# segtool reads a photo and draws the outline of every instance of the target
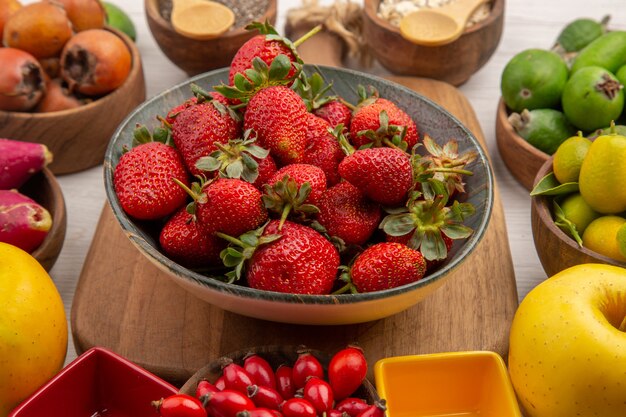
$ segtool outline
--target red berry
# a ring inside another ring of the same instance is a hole
[[[286,365],[280,365],[277,369],[275,373],[276,379],[277,390],[281,397],[286,400],[294,397],[295,391],[293,380],[293,368]]]
[[[223,391],[225,388],[225,380],[223,376],[220,376],[215,382],[214,384],[216,388],[220,391]]]
[[[252,410],[248,410],[237,413],[236,417],[281,417],[282,415],[276,410],[272,410],[265,408],[257,408]]]
[[[205,408],[199,400],[187,394],[175,394],[157,401],[153,401],[153,405],[157,408],[160,416],[165,417],[206,417],[207,415]]]
[[[350,346],[337,352],[332,358],[329,364],[328,370],[329,382],[337,399],[341,399],[347,397],[357,390],[365,378],[367,373],[367,362],[362,350],[359,348]]]
[[[284,400],[282,396],[279,393],[279,392],[271,388],[265,386],[255,385],[251,385],[247,387],[247,395],[253,402],[257,407],[261,407],[275,410],[279,409]]]
[[[243,368],[249,373],[256,385],[265,386],[274,389],[276,388],[276,381],[273,369],[269,363],[263,358],[256,354],[250,354],[245,357]]]
[[[250,410],[256,408],[253,402],[244,394],[238,391],[228,389],[208,394],[208,398],[206,406],[207,410],[212,417],[236,417],[237,413],[241,411]]]
[[[336,406],[336,410],[347,413],[351,417],[356,417],[362,412],[366,410],[370,406],[365,400],[358,398],[348,397],[339,402]]]
[[[324,371],[322,366],[318,359],[309,352],[305,351],[300,353],[293,367],[293,382],[296,389],[304,388],[308,377],[314,377],[324,379]]]
[[[314,407],[319,414],[325,413],[332,409],[334,402],[334,398],[333,391],[329,383],[319,378],[309,378],[306,383],[303,390],[303,398],[309,401]]]
[[[385,405],[385,400],[379,400],[381,401],[374,403],[376,404],[371,405],[366,409],[363,412],[359,413],[357,417],[385,417],[386,406]]]
[[[285,402],[282,406],[281,411],[284,417],[316,417],[317,413],[313,405],[308,401],[302,398],[291,398]]]
[[[336,409],[331,409],[326,413],[326,417],[351,417],[345,412],[343,412]]]
[[[201,380],[198,384],[196,390],[195,397],[202,401],[206,398],[207,394],[212,393],[219,391],[217,387],[206,380]]]
[[[247,395],[247,387],[254,384],[252,377],[244,368],[237,364],[236,364],[229,359],[225,358],[223,362],[224,362],[222,369],[226,389],[238,391]]]

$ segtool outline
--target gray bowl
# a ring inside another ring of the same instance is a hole
[[[464,200],[473,204],[477,211],[465,223],[475,231],[467,240],[455,243],[448,258],[440,268],[419,281],[392,289],[370,293],[333,295],[298,295],[258,290],[236,284],[227,284],[218,279],[192,271],[168,259],[159,249],[158,236],[153,225],[133,220],[122,209],[113,188],[113,171],[121,155],[122,146],[131,144],[133,128],[138,122],[152,128],[157,122],[154,115],[164,115],[173,107],[191,97],[190,84],[195,83],[207,89],[222,82],[227,82],[228,68],[202,74],[161,93],[134,110],[114,133],[105,155],[104,175],[107,196],[116,218],[131,241],[148,259],[165,272],[177,283],[200,298],[220,308],[251,317],[279,322],[322,325],[359,323],[383,318],[405,310],[423,299],[444,283],[452,271],[466,259],[482,238],[490,218],[493,202],[493,176],[485,153],[472,133],[453,116],[438,105],[409,89],[381,78],[345,69],[305,65],[305,71],[310,74],[317,70],[327,81],[332,81],[334,91],[350,102],[357,102],[357,85],[371,85],[380,91],[380,96],[394,101],[414,119],[421,135],[426,132],[438,143],[454,138],[459,141],[459,151],[476,150],[479,156],[468,168],[475,174],[467,179]]]

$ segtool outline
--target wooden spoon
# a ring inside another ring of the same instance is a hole
[[[427,46],[440,46],[451,42],[460,37],[464,30],[468,20],[478,7],[489,0],[459,0],[451,4],[439,8],[425,9],[418,10],[403,17],[400,22],[400,31],[402,36],[406,39],[414,43]]]
[[[214,38],[225,32],[233,25],[235,18],[233,11],[229,8],[217,2],[205,0],[173,0],[173,5],[171,17],[171,22],[174,30],[184,36],[195,39],[204,40]]]

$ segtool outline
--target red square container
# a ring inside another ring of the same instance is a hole
[[[11,412],[9,417],[147,417],[157,417],[158,413],[150,402],[177,393],[177,388],[122,357],[104,348],[95,347],[87,351],[60,371],[57,375]]]

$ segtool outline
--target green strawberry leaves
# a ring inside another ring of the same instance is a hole
[[[302,71],[299,77],[294,82],[291,88],[298,93],[305,103],[307,107],[307,111],[312,112],[331,101],[339,99],[338,97],[333,95],[326,95],[332,87],[332,83],[326,84],[322,76],[317,72],[308,77],[304,71]]]
[[[406,126],[392,125],[389,124],[389,118],[387,113],[385,110],[381,110],[379,117],[379,128],[375,131],[371,129],[357,132],[357,136],[364,136],[371,140],[368,144],[361,146],[361,149],[375,147],[387,146],[405,151],[407,150],[407,144],[404,140],[406,133]]]
[[[131,147],[135,147],[139,145],[151,142],[159,142],[170,146],[174,146],[171,129],[171,126],[161,117],[157,116],[157,120],[161,121],[161,125],[154,128],[151,133],[145,125],[137,124],[133,132],[133,139],[131,143]],[[126,152],[127,148],[123,151]]]
[[[285,177],[272,185],[267,184],[263,187],[265,192],[262,197],[265,207],[270,211],[280,214],[281,216],[279,227],[279,231],[289,216],[296,217],[296,221],[303,222],[307,222],[310,216],[319,212],[319,209],[314,205],[306,203],[311,191],[311,183],[305,182],[301,185],[286,174]]]

